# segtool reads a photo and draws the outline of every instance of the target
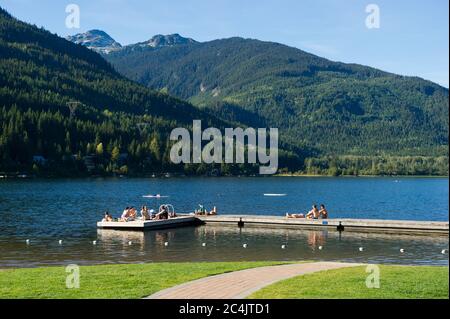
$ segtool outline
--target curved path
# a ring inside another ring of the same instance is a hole
[[[232,272],[203,278],[162,290],[146,298],[149,299],[241,299],[266,286],[276,282],[282,280],[300,275],[326,270],[348,267],[359,266],[363,264],[350,263],[328,262],[313,262],[311,263],[303,263],[261,267]]]

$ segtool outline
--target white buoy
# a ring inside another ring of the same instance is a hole
[[[97,243],[97,241],[95,240],[91,242],[93,243],[91,244],[96,245]]]
[[[320,246],[318,248],[319,250],[323,250],[321,249],[324,247]]]
[[[59,240],[59,241],[60,246],[63,242],[62,240]]]
[[[129,240],[128,245],[132,245],[132,241],[130,241]]]
[[[443,254],[446,254],[446,249],[444,249],[440,252]]]
[[[247,244],[245,244],[247,243],[243,244],[243,248],[247,248]]]
[[[361,252],[365,249],[363,247],[359,247],[359,251]]]
[[[404,253],[405,251],[402,247],[400,250],[401,253]]]
[[[26,239],[26,244],[30,244],[30,240],[28,239]]]
[[[281,248],[284,249],[286,248],[286,245],[282,245]]]
[[[167,246],[170,244],[167,242],[165,242],[164,245]]]
[[[202,246],[205,247],[206,247],[206,243],[202,243]]]

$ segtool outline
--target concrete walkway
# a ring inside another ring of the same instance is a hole
[[[348,267],[359,266],[363,264],[349,263],[327,262],[315,262],[311,263],[306,263],[271,266],[254,268],[207,277],[186,283],[160,291],[146,298],[147,299],[241,299],[266,286],[276,282],[282,280],[300,275],[326,270]]]

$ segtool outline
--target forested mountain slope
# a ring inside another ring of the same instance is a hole
[[[168,47],[156,48],[149,47],[137,49],[132,45],[104,56],[119,72],[134,80],[149,86],[189,100],[198,106],[211,109],[221,117],[240,121],[253,126],[268,126],[279,127],[283,134],[283,140],[322,155],[448,155],[448,89],[420,78],[400,76],[361,65],[334,62],[282,44],[239,38],[231,38],[201,43],[197,42]]]
[[[37,172],[45,169],[56,174],[71,174],[80,170],[86,171],[86,156],[90,156],[89,166],[94,167],[93,171],[100,173],[117,171],[125,172],[131,167],[137,172],[156,172],[171,168],[168,156],[169,148],[168,133],[174,128],[180,126],[189,127],[194,119],[204,120],[204,125],[224,126],[223,122],[183,101],[149,89],[126,78],[118,73],[98,54],[82,46],[74,44],[47,31],[19,21],[0,8],[0,172],[28,171],[32,168]],[[77,107],[71,111],[67,105],[71,103]]]

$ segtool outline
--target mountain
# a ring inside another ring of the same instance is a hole
[[[18,21],[0,7],[0,175],[22,172],[44,175],[72,176],[126,174],[141,176],[154,173],[173,172],[196,175],[213,173],[226,175],[253,174],[258,171],[258,165],[209,165],[205,164],[173,165],[169,156],[172,143],[167,136],[174,127],[189,127],[194,119],[202,120],[203,127],[213,126],[218,128],[243,126],[264,127],[281,124],[279,168],[281,172],[294,171],[311,174],[408,174],[448,175],[448,135],[448,120],[441,115],[448,114],[448,90],[420,79],[399,77],[366,67],[333,63],[297,50],[298,62],[289,54],[288,64],[294,68],[286,70],[285,46],[272,44],[274,52],[267,51],[266,42],[254,41],[246,52],[249,40],[237,39],[219,40],[245,42],[242,46],[231,45],[228,50],[212,51],[195,51],[211,43],[191,42],[176,44],[179,40],[160,42],[160,46],[136,46],[133,51],[129,46],[103,56],[81,45],[70,42],[41,28]],[[147,57],[140,62],[133,59],[136,75],[156,61],[161,74],[153,73],[152,77],[169,80],[151,86],[160,90],[154,91],[121,75],[103,57],[111,57],[115,59],[140,56]],[[167,94],[168,91],[184,94],[201,108]],[[381,146],[382,154],[374,152],[374,146]],[[391,102],[397,108],[394,112],[386,101]],[[384,83],[396,85],[394,92]],[[301,72],[300,65],[310,66]],[[222,75],[215,79],[207,74]],[[413,153],[426,156],[404,156]],[[255,44],[263,46],[254,50]],[[169,76],[166,72],[177,70]],[[374,102],[367,106],[367,99]],[[293,96],[298,98],[288,103]]]
[[[104,56],[120,73],[137,82],[190,101],[201,108],[209,109],[222,118],[260,127],[280,127],[283,141],[311,151],[315,156],[334,156],[341,155],[374,156],[386,154],[395,156],[416,155],[448,155],[448,90],[434,83],[415,77],[400,76],[362,65],[334,62],[283,44],[241,38],[231,38],[205,42],[195,42],[168,47],[143,49],[138,51],[122,50]]]
[[[224,127],[224,122],[184,101],[151,90],[120,75],[98,54],[80,45],[75,44],[44,30],[17,20],[0,7],[0,172],[13,172],[22,171],[55,175],[103,174],[116,172],[141,174],[173,170],[183,171],[184,167],[174,166],[169,161],[170,144],[167,136],[175,126],[189,127],[194,119],[201,119],[205,126]],[[198,167],[186,167],[187,171]],[[203,167],[200,173],[207,170]]]
[[[127,46],[128,48],[132,48],[136,46],[143,47],[159,48],[162,47],[171,47],[184,44],[192,44],[197,43],[195,40],[188,38],[181,37],[179,34],[172,34],[170,35],[156,35],[149,40],[144,42],[139,43],[132,45]]]
[[[99,53],[107,54],[121,49],[122,48],[121,44],[117,42],[106,33],[100,30],[90,30],[85,33],[77,34],[73,36],[68,36],[67,39],[72,42],[85,46]]]
[[[105,32],[100,30],[91,30],[84,33],[80,33],[72,36],[68,36],[66,40],[82,45],[99,53],[104,54],[108,54],[119,51],[138,51],[144,49],[150,48],[157,49],[155,48],[170,47],[186,44],[192,44],[197,43],[195,40],[183,37],[178,34],[164,35],[156,35],[146,41],[126,46],[123,46],[112,38]]]

